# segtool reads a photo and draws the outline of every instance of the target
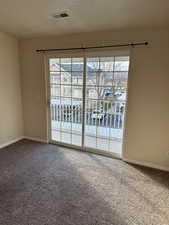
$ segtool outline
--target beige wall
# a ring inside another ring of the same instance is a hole
[[[24,114],[25,136],[42,139],[47,139],[47,133],[46,109],[45,100],[45,80],[43,74],[43,57],[34,51],[39,48],[51,48],[74,47],[85,45],[91,45],[117,43],[122,43],[132,41],[147,41],[151,44],[147,46],[138,47],[131,49],[131,70],[129,76],[129,85],[128,108],[126,126],[124,157],[132,160],[136,160],[140,162],[151,163],[158,166],[169,167],[169,136],[169,32],[166,30],[156,30],[152,31],[142,30],[141,31],[117,32],[110,32],[90,33],[48,38],[27,40],[22,40],[20,44],[22,71],[23,104]]]
[[[0,32],[0,146],[19,138],[23,135],[23,127],[21,98],[20,75],[20,69],[18,49],[18,41],[14,38]]]

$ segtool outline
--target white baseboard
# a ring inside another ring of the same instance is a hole
[[[4,148],[10,145],[19,141],[23,139],[26,139],[38,142],[47,143],[49,142],[47,140],[35,138],[26,136],[22,136],[18,138],[17,138],[2,144],[0,144],[0,149]]]
[[[43,139],[35,138],[27,136],[24,136],[23,139],[26,139],[38,142],[47,143],[48,143],[48,141]]]
[[[127,159],[128,158],[123,158],[122,160],[128,163],[133,163],[134,164],[143,166],[152,168],[160,170],[167,171],[169,172],[169,167],[162,166],[147,162],[140,161]]]
[[[20,138],[17,138],[2,144],[0,144],[0,149],[4,148],[10,145],[19,141],[23,139],[23,137],[18,137]]]

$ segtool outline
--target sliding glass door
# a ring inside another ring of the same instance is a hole
[[[120,156],[122,149],[124,123],[127,89],[129,58],[128,56],[108,56],[102,57],[98,56],[92,57],[72,57],[49,57],[49,67],[50,111],[50,131],[51,141],[71,146],[77,146],[83,149],[104,152],[115,153]]]

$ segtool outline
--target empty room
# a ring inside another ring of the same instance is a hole
[[[165,0],[66,0],[0,0],[1,5],[0,10],[0,225],[169,225],[169,1]]]

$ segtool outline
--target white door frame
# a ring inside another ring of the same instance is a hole
[[[92,52],[94,51],[74,52],[70,51],[66,53],[61,52],[49,53],[44,54],[45,76],[46,97],[46,102],[47,122],[47,137],[48,143],[59,145],[59,146],[71,148],[82,151],[94,153],[106,156],[116,158],[120,158],[120,160],[123,156],[124,148],[124,139],[123,137],[122,149],[122,155],[116,154],[118,153],[109,152],[97,149],[86,147],[84,146],[84,142],[85,122],[84,124],[85,118],[85,102],[86,72],[86,57],[113,56],[130,56],[130,52],[125,50],[119,50],[115,51],[109,50],[111,51],[98,51]],[[50,80],[49,59],[52,58],[60,58],[63,57],[83,57],[84,59],[84,69],[83,74],[84,72],[83,85],[83,108],[84,106],[83,112],[82,133],[82,146],[78,146],[70,144],[63,143],[52,140],[51,135],[51,122],[50,101],[51,97],[50,92]],[[123,128],[123,135],[124,137],[125,132],[125,128],[126,114],[127,109],[125,109],[125,118]],[[127,97],[126,99],[126,106],[127,104]]]

